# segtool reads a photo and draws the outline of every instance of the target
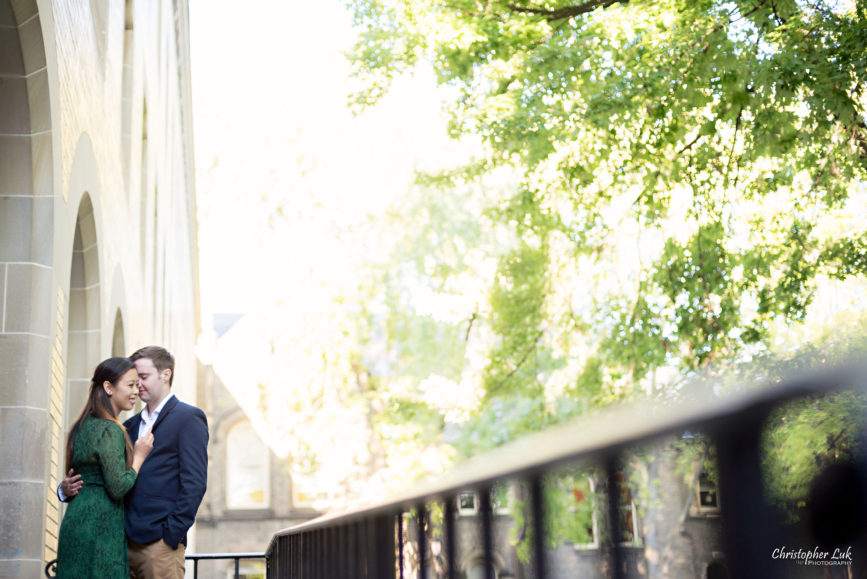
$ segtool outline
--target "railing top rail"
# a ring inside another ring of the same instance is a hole
[[[252,559],[267,559],[266,553],[252,552],[244,553],[201,553],[197,554],[189,553],[185,553],[185,560],[191,561],[210,560],[229,560]],[[57,561],[57,559],[53,559],[46,564],[44,571],[45,577],[55,577]]]
[[[246,553],[205,553],[193,554],[189,553],[185,554],[185,559],[194,560],[192,559],[205,560],[232,559],[263,559],[267,556],[264,552],[248,552]]]
[[[505,478],[514,478],[549,469],[559,464],[610,456],[629,446],[685,431],[699,426],[708,433],[723,428],[730,430],[753,420],[757,413],[762,416],[772,408],[804,396],[849,389],[867,391],[867,364],[857,363],[842,366],[808,371],[766,386],[721,397],[697,393],[713,391],[713,384],[709,382],[690,394],[691,399],[674,402],[643,401],[621,405],[550,428],[472,458],[432,481],[423,482],[388,502],[347,512],[331,513],[283,530],[274,535],[271,544],[279,537],[333,524],[336,519],[351,520],[383,514],[389,514],[432,498],[450,496],[462,490],[483,486]]]

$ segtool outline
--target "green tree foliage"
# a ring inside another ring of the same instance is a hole
[[[361,36],[352,55],[355,73],[364,83],[354,102],[361,107],[374,103],[387,91],[389,80],[422,63],[432,66],[441,85],[448,88],[452,134],[478,136],[485,150],[465,176],[509,166],[516,174],[516,192],[496,215],[522,241],[501,256],[499,275],[492,291],[492,325],[501,340],[493,351],[485,382],[489,398],[539,388],[539,375],[551,370],[536,362],[559,363],[546,354],[564,334],[592,332],[604,370],[602,378],[617,396],[635,391],[662,366],[696,371],[766,341],[775,321],[802,321],[814,295],[817,275],[843,279],[865,273],[865,231],[860,226],[834,230],[827,221],[845,212],[855,182],[864,178],[867,144],[864,114],[867,67],[867,8],[861,0],[847,9],[841,3],[756,0],[579,1],[412,1],[359,0],[350,2]],[[589,308],[558,317],[575,297],[556,292],[570,266],[596,285],[597,301]]]
[[[851,392],[835,394],[800,400],[776,411],[766,431],[765,442],[765,482],[769,495],[794,521],[799,518],[803,508],[807,506],[810,488],[818,474],[833,464],[847,464],[863,451],[857,437],[857,427],[867,408],[864,396]]]

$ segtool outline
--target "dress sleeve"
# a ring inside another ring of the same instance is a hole
[[[137,475],[136,471],[132,468],[126,468],[125,453],[125,440],[122,431],[118,425],[109,423],[105,429],[97,445],[100,466],[102,471],[106,491],[113,500],[120,501],[134,485]]]

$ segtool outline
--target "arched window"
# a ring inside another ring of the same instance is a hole
[[[270,502],[269,491],[269,455],[267,447],[259,437],[248,420],[231,427],[227,437],[226,486],[226,498],[228,509],[248,509],[267,508]]]
[[[620,531],[621,535],[625,542],[634,545],[640,544],[641,540],[637,508],[629,484],[627,475],[623,472],[620,472],[616,475],[619,499],[618,502]]]
[[[486,572],[484,562],[480,560],[476,560],[469,567],[467,574],[467,579],[486,579],[487,575]],[[494,577],[496,578],[498,575],[496,570],[494,570]]]

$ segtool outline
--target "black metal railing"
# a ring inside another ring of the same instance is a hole
[[[698,399],[660,406],[632,405],[549,429],[481,455],[436,480],[381,505],[340,514],[330,514],[282,531],[274,535],[266,552],[267,577],[295,579],[473,577],[492,579],[517,576],[537,579],[585,575],[566,568],[562,562],[592,559],[598,576],[621,578],[647,575],[648,564],[658,565],[656,576],[679,577],[656,560],[666,554],[647,555],[643,539],[615,521],[631,520],[623,508],[623,497],[630,492],[622,468],[637,456],[636,449],[665,439],[703,438],[714,448],[720,513],[706,524],[719,526],[719,545],[713,559],[683,576],[749,578],[817,576],[842,569],[827,566],[810,568],[802,559],[784,560],[795,536],[806,545],[825,545],[829,539],[805,524],[792,526],[778,506],[768,499],[762,451],[768,420],[774,410],[799,399],[852,390],[867,395],[867,366],[859,364],[813,373],[721,399]],[[576,544],[554,556],[549,523],[558,516],[544,492],[553,475],[577,465],[592,466],[599,495],[598,516],[608,522],[607,531],[595,534],[595,551],[584,551]],[[847,497],[837,529],[855,529],[848,535],[837,535],[855,554],[846,567],[847,578],[867,572],[867,475],[862,454],[856,454],[844,476],[823,490],[826,499],[849,489]],[[492,504],[493,490],[505,481],[520,490],[521,527]],[[503,520],[519,531],[506,541],[525,541],[527,547],[516,564],[506,560],[496,547],[503,544]],[[470,490],[478,500],[473,518],[461,519],[457,500]],[[688,500],[676,525],[663,529],[675,542],[687,525]],[[472,519],[476,535],[466,533],[464,522]]]
[[[234,563],[234,573],[233,578],[238,579],[240,576],[240,561],[249,559],[258,560],[265,560],[265,553],[204,553],[200,554],[185,554],[185,560],[193,562],[193,578],[198,579],[198,567],[199,561],[206,560],[232,560]]]
[[[234,562],[234,578],[239,579],[240,575],[240,561],[248,559],[261,560],[265,560],[265,553],[203,553],[199,554],[185,554],[185,561],[193,561],[193,578],[197,579],[199,570],[198,565],[200,560],[221,560]],[[55,577],[57,570],[57,560],[55,559],[47,563],[45,567],[45,573],[46,577]]]

